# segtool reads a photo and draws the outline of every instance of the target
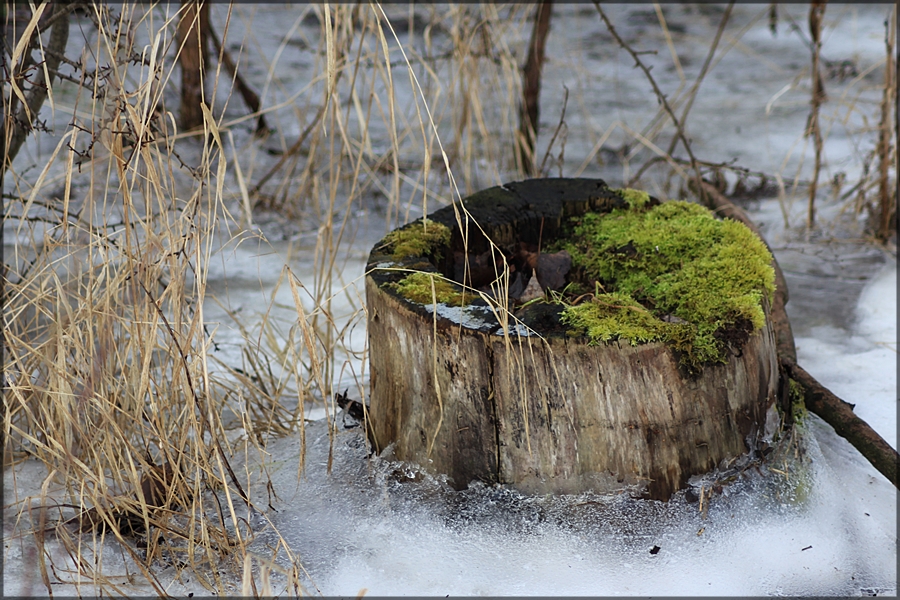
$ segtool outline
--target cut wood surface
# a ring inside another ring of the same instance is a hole
[[[693,475],[705,473],[750,449],[761,434],[780,389],[773,319],[728,356],[726,364],[706,366],[700,374],[685,374],[672,350],[660,342],[634,346],[621,341],[589,347],[586,340],[555,333],[531,335],[486,306],[449,307],[410,302],[389,285],[405,276],[404,268],[453,276],[455,256],[479,256],[492,246],[505,250],[520,242],[542,244],[555,237],[569,217],[589,211],[606,212],[625,203],[600,180],[543,178],[491,188],[428,217],[451,228],[450,243],[427,256],[397,258],[381,243],[371,253],[366,281],[370,341],[372,441],[379,452],[390,446],[396,459],[418,462],[437,473],[447,474],[456,488],[464,488],[471,480],[512,484],[526,491],[571,493],[587,490],[604,491],[634,483],[650,498],[667,499]]]

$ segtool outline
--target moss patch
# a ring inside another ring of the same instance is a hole
[[[453,284],[433,273],[415,272],[410,274],[403,279],[396,283],[388,284],[404,297],[412,301],[422,304],[432,304],[436,301],[450,306],[462,306],[468,303],[464,294],[457,289]]]
[[[628,204],[631,209],[639,209],[645,206],[649,202],[650,198],[648,193],[642,191],[629,188],[613,189],[612,191],[618,194]]]
[[[788,391],[791,409],[791,418],[794,424],[803,423],[808,415],[808,412],[805,403],[805,390],[802,384],[791,378],[788,379]]]
[[[597,294],[588,302],[567,308],[561,317],[563,322],[586,334],[592,344],[620,339],[630,341],[632,345],[657,341],[679,342],[677,346],[681,347],[683,342],[689,343],[696,334],[696,328],[688,323],[678,323],[662,321],[627,294],[613,292],[606,294]]]
[[[432,252],[435,248],[449,245],[451,233],[449,228],[442,224],[427,219],[423,219],[403,228],[392,231],[384,239],[384,243],[392,252],[394,260],[398,261],[412,257],[425,256]],[[435,258],[441,258],[437,254]]]
[[[573,234],[560,246],[572,255],[573,265],[583,270],[585,279],[597,283],[601,292],[590,302],[565,308],[561,319],[589,338],[592,344],[623,338],[634,344],[662,340],[680,351],[682,363],[694,372],[705,363],[725,362],[724,351],[727,345],[740,346],[752,331],[763,327],[766,322],[761,300],[774,292],[774,271],[771,265],[772,257],[762,241],[741,223],[731,220],[717,220],[707,208],[687,202],[668,202],[646,209],[647,198],[627,192],[634,202],[629,201],[630,209],[617,209],[607,214],[590,213],[573,220]]]

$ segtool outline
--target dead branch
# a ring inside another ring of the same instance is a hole
[[[700,72],[697,77],[689,92],[687,101],[681,115],[681,127],[683,128],[697,94],[699,88],[708,72],[711,63],[714,56],[723,32],[732,12],[735,2],[732,0],[729,4],[724,13],[705,60]],[[674,137],[671,142],[666,154],[671,155],[675,149],[679,137]]]
[[[553,4],[552,0],[543,0],[538,5],[536,13],[526,62],[523,72],[523,100],[520,110],[520,125],[518,147],[521,164],[528,175],[534,176],[538,174],[535,153],[536,138],[539,125],[539,100],[541,84],[541,73],[544,62],[546,40],[549,30]]]
[[[254,187],[250,191],[250,196],[254,197],[258,195],[262,187],[271,177],[275,175],[288,159],[299,151],[302,145],[310,134],[315,126],[320,122],[324,115],[327,104],[323,104],[319,109],[314,117],[307,126],[296,141],[292,145],[279,159],[260,179]],[[337,75],[340,76],[340,70]]]
[[[822,385],[801,367],[782,358],[781,362],[791,378],[803,386],[804,400],[807,408],[832,426],[838,435],[848,440],[866,459],[896,487],[900,487],[898,480],[898,463],[900,463],[900,454],[864,421],[853,412],[853,405],[843,401]]]
[[[705,60],[697,77],[687,95],[687,101],[681,115],[680,125],[683,127],[686,121],[700,86],[708,72],[711,63],[721,38],[734,6],[734,0],[732,0],[724,12],[713,41],[710,47]],[[652,163],[649,161],[642,166],[631,180],[629,184],[637,182],[642,174]],[[671,156],[676,147],[680,137],[676,135],[671,141],[666,153],[667,156]]]
[[[19,105],[11,91],[9,99],[4,98],[4,102],[14,113],[0,124],[0,155],[3,161],[0,170],[5,171],[12,162],[30,132],[34,130],[40,110],[48,95],[49,88],[56,77],[67,42],[69,30],[69,16],[75,6],[56,3],[53,8],[53,24],[47,44],[48,52],[43,58],[45,63],[48,80],[41,82],[34,82],[25,94],[25,105]],[[17,73],[11,73],[9,77],[24,80],[24,73],[31,60],[31,48],[34,41],[29,41],[25,55],[26,62],[22,64],[23,69],[16,69]],[[8,115],[4,109],[4,116]]]
[[[239,72],[236,65],[224,45],[218,38],[213,28],[211,22],[208,25],[208,35],[219,57],[219,59],[229,73],[234,79],[236,85],[245,103],[253,113],[260,113],[261,103],[259,96],[246,82]],[[261,133],[269,130],[264,114],[258,114],[256,132]]]
[[[892,18],[886,25],[885,43],[886,47],[886,61],[885,76],[877,152],[879,163],[879,219],[876,234],[880,240],[885,241],[890,237],[892,231],[896,231],[896,204],[897,200],[896,187],[892,190],[889,181],[889,170],[892,163],[892,154],[896,153],[896,149],[892,147],[891,107],[896,108],[896,64],[893,52],[896,42],[896,18]]]
[[[568,102],[569,92],[568,87],[564,86],[564,91],[563,106],[561,112],[559,122],[549,143],[539,169],[537,169],[537,174],[543,174],[548,159],[555,143],[561,132],[568,131],[565,120],[566,111]],[[564,132],[561,144],[560,154],[557,160],[560,171],[560,177],[562,177],[562,169],[565,146],[566,134]]]

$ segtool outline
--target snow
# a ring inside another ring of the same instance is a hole
[[[838,396],[856,404],[854,412],[873,427],[892,446],[897,447],[897,398],[896,261],[890,260],[865,288],[855,311],[858,323],[850,338],[842,342],[836,341],[829,327],[821,327],[817,337],[795,337],[799,363],[806,366],[807,371]],[[868,373],[871,377],[860,377],[860,373]]]

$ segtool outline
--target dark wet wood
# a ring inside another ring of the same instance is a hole
[[[900,454],[864,421],[853,412],[854,405],[845,402],[823,386],[801,367],[793,363],[782,360],[790,376],[803,387],[804,401],[808,410],[816,414],[833,427],[836,433],[847,440],[881,473],[898,488],[898,464],[900,464]]]
[[[604,491],[635,483],[651,498],[667,499],[693,475],[708,472],[723,461],[743,454],[756,439],[777,396],[778,370],[772,321],[730,356],[727,364],[707,367],[698,377],[684,373],[672,351],[662,344],[632,345],[618,342],[597,346],[561,335],[531,336],[503,335],[488,323],[464,327],[400,296],[383,284],[402,277],[380,243],[370,256],[366,285],[369,325],[371,380],[370,419],[374,445],[380,452],[391,445],[394,458],[417,462],[437,473],[447,474],[456,488],[464,488],[471,480],[512,484],[525,491],[567,493],[589,490]],[[454,250],[477,256],[489,248],[488,237],[501,248],[553,239],[568,217],[591,210],[607,211],[624,203],[599,180],[540,179],[491,188],[428,217],[452,228],[451,246],[440,250],[441,257],[417,257],[399,265],[452,275]]]

